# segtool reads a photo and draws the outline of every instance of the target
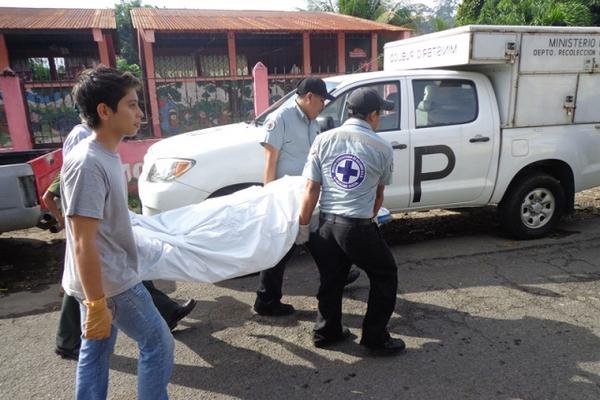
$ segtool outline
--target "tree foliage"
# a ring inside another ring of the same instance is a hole
[[[476,24],[507,25],[531,25],[554,26],[584,26],[597,25],[600,21],[600,0],[464,0],[458,9],[456,19],[457,25]]]
[[[460,0],[437,0],[432,8],[420,3],[410,3],[406,0],[395,1],[391,0],[307,0],[307,9],[311,11],[322,11],[339,13],[390,24],[410,28],[416,34],[426,33],[449,28],[454,26],[454,14]]]
[[[138,57],[137,46],[134,34],[130,13],[131,9],[142,7],[141,0],[121,0],[120,3],[115,4],[114,8],[119,39],[120,55],[128,64],[133,64],[138,62]]]

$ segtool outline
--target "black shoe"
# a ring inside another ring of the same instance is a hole
[[[79,349],[73,350],[71,350],[59,347],[55,347],[55,353],[64,359],[68,359],[78,361],[79,353]]]
[[[254,305],[254,309],[257,314],[264,316],[285,316],[293,314],[295,310],[293,306],[289,304],[282,303],[278,300],[274,300],[267,302],[261,300],[257,298]]]
[[[405,350],[406,346],[404,341],[400,339],[388,338],[387,340],[381,343],[376,344],[364,343],[361,342],[361,344],[371,351],[375,355],[394,355],[402,352]]]
[[[173,314],[171,318],[167,322],[168,326],[171,331],[174,330],[180,320],[189,315],[196,305],[196,301],[194,299],[190,299],[176,310]]]
[[[335,344],[343,341],[352,335],[350,331],[347,327],[342,327],[342,330],[341,334],[335,337],[327,337],[317,333],[313,334],[313,342],[315,347],[319,348],[323,348],[331,346]]]
[[[346,286],[356,281],[360,276],[360,271],[356,269],[351,269],[348,274],[346,278],[345,286]]]

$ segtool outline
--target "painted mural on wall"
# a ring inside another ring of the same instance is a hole
[[[74,106],[75,102],[71,94],[71,87],[61,87],[57,88],[28,88],[26,92],[26,97],[29,109],[29,118],[32,136],[33,141],[35,145],[60,144],[71,130],[73,126],[79,123],[79,116]]]
[[[252,81],[247,81],[177,82],[157,84],[157,91],[160,125],[163,136],[167,136],[199,129],[251,119],[253,110],[252,87]]]
[[[269,80],[269,104],[272,104],[282,98],[286,94],[296,88],[298,84],[303,78],[293,78],[289,79],[273,79]]]
[[[2,91],[0,91],[0,148],[7,148],[12,147],[12,142],[9,133],[8,128],[8,124],[5,110],[4,105]]]
[[[168,136],[200,129],[243,121],[248,121],[254,118],[252,80],[223,81],[175,82],[157,84],[157,91],[160,125],[163,136]],[[274,103],[295,87],[300,79],[275,79],[269,81],[269,90],[270,104]]]

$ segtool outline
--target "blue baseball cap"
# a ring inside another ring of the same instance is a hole
[[[348,98],[347,103],[348,106],[353,112],[365,115],[375,111],[385,110],[390,111],[394,109],[394,102],[384,100],[375,89],[363,87],[352,92]]]

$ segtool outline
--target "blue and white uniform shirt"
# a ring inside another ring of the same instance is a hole
[[[372,218],[377,186],[382,185],[389,185],[392,177],[393,163],[393,150],[390,144],[375,133],[367,122],[356,118],[350,118],[341,127],[324,133],[318,136],[311,149],[302,176],[322,184],[320,203],[320,208],[322,212],[357,218]]]
[[[280,151],[276,171],[276,180],[286,175],[295,176],[301,175],[311,146],[315,139],[319,131],[318,123],[314,120],[310,121],[295,101],[290,104],[281,107],[273,113],[269,115],[264,124],[265,132],[265,137],[260,145],[269,144]]]

